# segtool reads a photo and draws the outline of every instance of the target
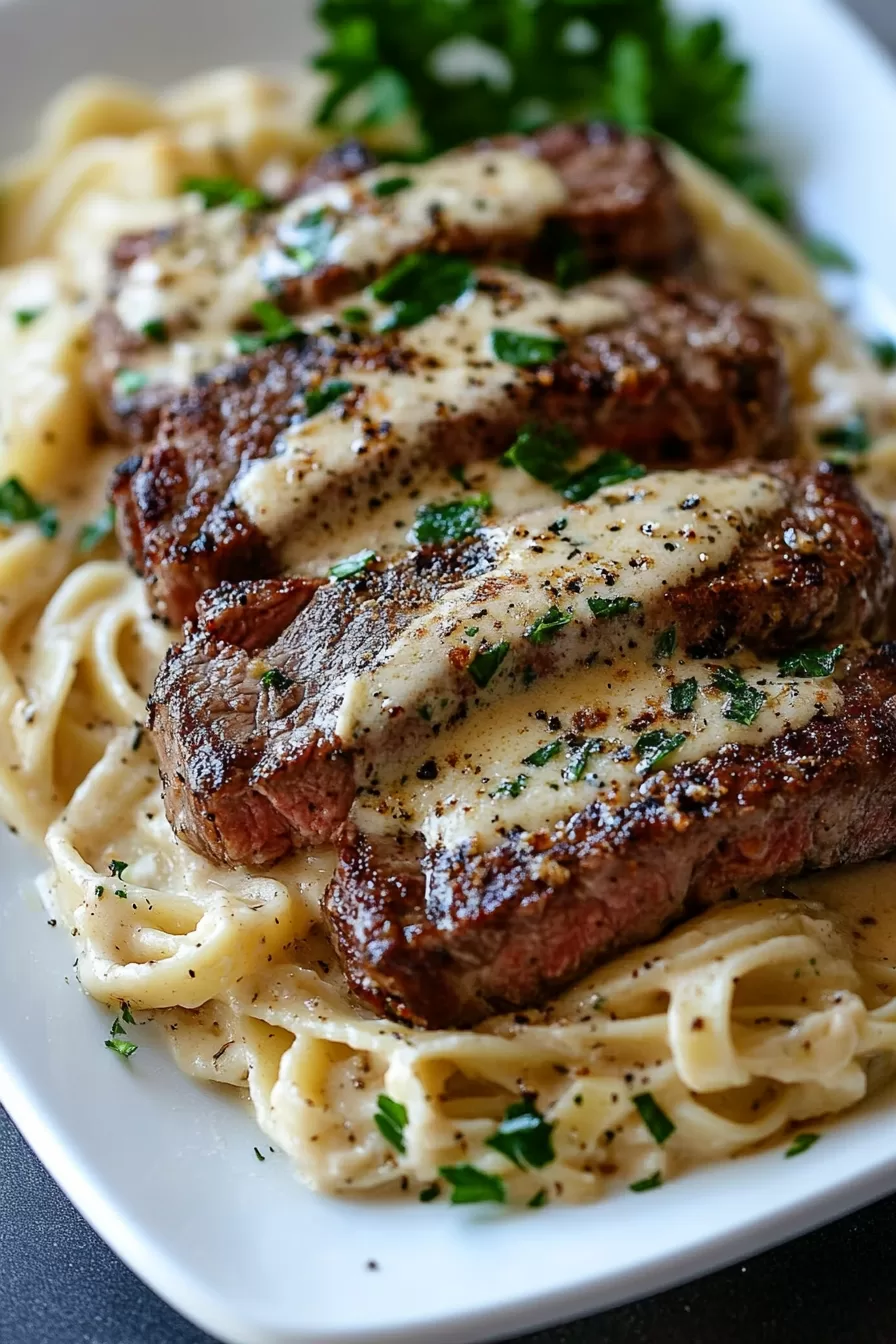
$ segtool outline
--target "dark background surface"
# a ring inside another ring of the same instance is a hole
[[[896,1196],[787,1245],[693,1283],[603,1315],[527,1337],[523,1344],[834,1344],[896,1344]],[[210,1344],[209,1337],[179,1317],[138,1280],[94,1234],[38,1162],[4,1113],[0,1110],[0,1344]],[[896,50],[896,0],[851,0],[851,4],[892,48]]]

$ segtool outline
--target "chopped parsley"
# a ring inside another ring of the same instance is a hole
[[[691,677],[673,685],[670,692],[670,707],[673,714],[682,715],[691,711],[695,702],[698,688],[697,678]]]
[[[808,257],[815,266],[822,269],[853,272],[857,269],[855,261],[838,244],[817,234],[804,239],[804,249]]]
[[[315,416],[353,390],[353,384],[343,380],[330,380],[319,387],[310,389],[305,394],[305,413],[308,418]]]
[[[633,1096],[632,1100],[643,1122],[657,1143],[661,1146],[675,1131],[676,1126],[658,1104],[650,1091]]]
[[[568,525],[568,519],[564,516],[557,519],[548,526],[548,530],[558,536],[562,534],[566,529]]]
[[[547,1190],[542,1186],[532,1197],[527,1203],[527,1207],[532,1208],[540,1208],[547,1204],[548,1198]]]
[[[88,552],[92,550],[110,535],[114,531],[115,517],[114,505],[110,502],[94,521],[83,526],[79,534],[78,549],[82,552]]]
[[[859,411],[841,424],[822,431],[818,436],[818,440],[821,445],[840,451],[830,455],[833,461],[847,461],[852,455],[861,454],[867,451],[871,443],[871,437],[866,416]]]
[[[649,1177],[642,1179],[631,1184],[629,1188],[632,1192],[639,1193],[651,1190],[660,1187],[663,1183],[662,1177],[661,1173],[657,1171]]]
[[[134,397],[147,386],[149,379],[148,374],[135,370],[124,368],[118,371],[114,380],[116,394],[126,398]]]
[[[110,1029],[110,1035],[114,1037],[122,1035],[126,1035],[126,1028],[121,1023],[121,1022],[118,1016],[114,1020]]]
[[[553,259],[554,280],[558,287],[565,289],[583,283],[589,278],[592,269],[580,235],[564,221],[552,219],[548,223],[543,235],[543,239],[547,252]]]
[[[335,223],[326,208],[322,207],[303,216],[294,224],[281,224],[278,234],[282,249],[293,262],[297,275],[306,275],[324,261],[335,232]]]
[[[376,552],[370,549],[366,549],[335,563],[329,568],[328,575],[332,580],[341,581],[365,571],[376,558]]]
[[[257,1160],[264,1163],[265,1159],[264,1157],[256,1145],[253,1149]]]
[[[136,1024],[128,1003],[126,1002],[122,1002],[121,1007],[121,1017],[126,1024],[130,1025],[134,1025]]]
[[[108,868],[114,878],[121,879],[125,871],[128,867],[130,863],[120,860],[114,859],[109,862]]]
[[[599,753],[603,745],[602,739],[586,739],[570,748],[569,762],[564,771],[564,779],[571,782],[579,782],[584,776],[592,754]]]
[[[448,542],[461,540],[476,531],[484,523],[484,517],[492,508],[492,498],[485,492],[462,499],[445,503],[421,506],[417,511],[413,532],[414,540],[420,545],[443,545]]]
[[[659,659],[670,658],[675,651],[677,643],[677,629],[674,624],[660,633],[655,642],[654,650],[655,656]]]
[[[18,309],[13,312],[13,320],[18,327],[23,328],[30,325],[47,310],[44,308],[33,308],[29,309]]]
[[[484,688],[488,685],[508,654],[510,647],[509,642],[503,641],[495,645],[482,647],[468,665],[468,671],[478,687]]]
[[[843,653],[845,646],[841,644],[828,651],[817,649],[805,649],[782,658],[779,663],[779,671],[782,676],[806,677],[810,678],[832,676],[837,662]]]
[[[165,344],[168,340],[168,329],[166,323],[161,319],[153,319],[144,323],[141,328],[143,335],[149,340],[158,344]]]
[[[137,1044],[130,1041],[117,1038],[110,1038],[105,1041],[105,1046],[114,1051],[123,1058],[128,1059],[135,1053],[138,1048]]]
[[[358,306],[349,306],[342,310],[341,317],[350,327],[366,325],[369,321],[369,313],[365,308]]]
[[[565,426],[559,424],[548,428],[541,428],[533,423],[523,427],[514,442],[501,459],[504,465],[519,467],[535,479],[560,490],[570,478],[564,463],[577,449],[577,440]],[[557,524],[551,524],[552,531]]]
[[[610,618],[625,614],[640,608],[642,603],[632,598],[623,596],[611,598],[591,597],[587,599],[588,605],[594,616],[600,618]]]
[[[543,766],[560,753],[563,747],[563,742],[559,738],[541,747],[522,760],[522,764],[539,767]]]
[[[896,368],[896,341],[889,337],[880,337],[869,341],[869,348],[878,365],[885,371],[890,371]]]
[[[785,1152],[783,1157],[790,1158],[798,1156],[805,1152],[815,1144],[821,1138],[820,1134],[807,1132],[796,1135],[792,1142]]]
[[[526,638],[533,644],[540,645],[551,641],[559,631],[573,620],[573,614],[571,610],[563,612],[556,605],[552,605],[549,609],[535,620],[525,631]]]
[[[670,735],[660,728],[640,735],[635,744],[635,750],[640,759],[637,768],[638,773],[645,774],[655,768],[659,763],[678,749],[686,741],[687,733],[680,732]]]
[[[10,527],[21,523],[34,522],[44,537],[51,538],[56,535],[58,528],[58,515],[54,508],[41,504],[34,498],[17,477],[8,477],[0,486],[0,525]]]
[[[181,193],[195,193],[201,195],[205,209],[211,209],[227,204],[232,204],[244,209],[253,210],[270,208],[272,202],[263,192],[254,187],[244,185],[234,178],[226,176],[214,177],[190,176],[181,180],[180,189]]]
[[[475,284],[475,273],[469,262],[460,257],[428,252],[410,253],[369,287],[374,298],[391,306],[391,311],[379,327],[385,331],[413,326],[436,313],[442,307],[456,303]]]
[[[411,186],[412,178],[405,176],[395,176],[388,178],[382,179],[372,186],[372,194],[379,198],[387,198]]]
[[[252,313],[262,328],[262,332],[236,332],[234,337],[238,350],[245,355],[269,346],[287,341],[303,339],[304,334],[287,314],[269,300],[259,300],[251,305]]]
[[[419,1201],[425,1203],[431,1202],[439,1197],[441,1188],[437,1182],[434,1182],[429,1185],[422,1188],[419,1193]]]
[[[456,1205],[489,1202],[506,1203],[506,1192],[504,1183],[499,1177],[488,1174],[469,1164],[460,1164],[453,1166],[439,1166],[439,1174],[451,1187],[451,1203]]]
[[[280,669],[274,668],[270,668],[263,673],[259,680],[261,686],[268,688],[279,694],[285,693],[294,683],[292,678],[283,673]]]
[[[646,470],[644,466],[635,462],[625,454],[617,452],[608,452],[600,455],[595,461],[571,476],[562,489],[563,497],[573,503],[585,501],[599,489],[630,479],[636,479],[645,475]]]
[[[495,329],[491,331],[490,340],[492,352],[497,359],[518,367],[533,367],[552,362],[562,353],[567,344],[563,339],[536,334],[524,333],[506,329]]]
[[[734,668],[719,667],[713,672],[712,683],[714,687],[727,692],[728,696],[723,712],[725,718],[747,726],[754,722],[766,701],[766,693],[748,684],[740,673]]]
[[[527,1096],[508,1107],[496,1133],[485,1140],[486,1145],[501,1153],[521,1169],[541,1168],[553,1162],[555,1158],[552,1136],[554,1124],[547,1121],[538,1110],[532,1097]]]
[[[513,779],[506,779],[501,782],[494,791],[489,794],[490,798],[505,797],[510,797],[514,798],[518,797],[525,787],[529,778],[526,774],[522,773]]]
[[[377,1099],[377,1109],[374,1115],[374,1123],[384,1139],[400,1153],[405,1154],[404,1130],[408,1122],[408,1115],[406,1107],[386,1094],[380,1094]]]

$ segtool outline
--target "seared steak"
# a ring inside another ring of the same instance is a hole
[[[328,925],[355,993],[373,1008],[431,1028],[470,1025],[493,1012],[534,1005],[610,954],[658,935],[671,919],[767,879],[879,857],[896,845],[896,644],[856,654],[840,684],[843,705],[835,715],[820,713],[806,726],[775,737],[761,748],[727,745],[711,758],[674,766],[645,779],[630,802],[618,808],[597,802],[551,828],[512,836],[482,854],[468,847],[427,850],[418,836],[377,838],[350,831],[324,905]]]
[[[346,528],[352,522],[363,546],[384,499],[437,462],[444,471],[433,498],[455,489],[447,470],[502,454],[526,422],[562,423],[586,444],[629,452],[648,465],[708,465],[741,456],[767,457],[788,451],[790,440],[789,394],[780,351],[765,322],[738,303],[680,283],[654,287],[614,279],[597,287],[611,307],[567,332],[562,312],[578,313],[584,292],[569,296],[501,270],[479,273],[478,302],[498,325],[523,324],[520,294],[534,292],[559,315],[548,319],[548,329],[568,336],[566,348],[551,361],[525,368],[500,362],[483,347],[462,387],[438,380],[456,378],[457,350],[475,307],[440,315],[409,331],[363,337],[344,329],[274,346],[232,367],[204,377],[165,411],[155,440],[142,459],[127,462],[113,486],[120,540],[131,561],[148,579],[155,608],[176,624],[190,616],[200,593],[220,580],[272,575],[284,567],[268,528],[262,532],[230,487],[249,463],[282,450],[282,432],[308,418],[308,397],[335,380],[351,383],[352,392],[300,430],[301,457],[282,457],[284,484],[276,495],[289,506],[279,530],[294,541],[304,535],[308,521],[326,514]],[[325,568],[309,534],[300,567],[311,574]],[[293,499],[289,487],[298,462],[312,487]],[[401,386],[413,420],[406,428],[397,405]],[[436,355],[433,334],[441,324],[450,335]],[[424,396],[432,403],[427,416],[418,412]]]
[[[316,590],[304,579],[227,585],[202,600],[196,625],[165,660],[150,702],[150,725],[159,753],[168,817],[180,838],[218,863],[270,863],[296,845],[321,842],[340,834],[358,788],[370,794],[379,763],[408,748],[427,755],[494,692],[505,699],[575,665],[600,669],[636,643],[661,631],[666,661],[674,648],[689,658],[721,658],[741,647],[764,653],[874,633],[892,589],[891,544],[887,529],[858,495],[848,474],[828,467],[775,464],[764,468],[658,475],[607,488],[586,504],[540,511],[442,548],[426,546],[390,565],[376,565]],[[402,704],[388,676],[403,646],[417,684],[411,701]],[[584,700],[561,726],[572,735],[599,725],[599,694],[590,711]],[[366,722],[352,686],[365,681],[389,712]],[[640,730],[662,719],[656,699],[650,700]],[[495,658],[502,671],[490,682],[482,676]]]

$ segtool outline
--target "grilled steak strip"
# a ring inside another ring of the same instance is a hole
[[[489,527],[466,542],[443,549],[424,548],[395,563],[319,589],[291,623],[287,601],[281,630],[266,616],[266,646],[227,634],[231,621],[251,631],[254,604],[270,606],[265,583],[224,587],[202,601],[196,626],[163,663],[150,703],[150,724],[160,758],[167,814],[177,835],[213,860],[231,864],[272,862],[294,846],[331,839],[345,822],[355,794],[355,767],[336,730],[348,679],[370,667],[421,614],[441,621],[436,604],[460,584],[482,577],[483,607],[501,592],[496,567],[505,530]],[[675,624],[679,646],[703,657],[720,656],[732,636],[758,653],[816,641],[834,641],[874,630],[893,587],[889,532],[857,494],[848,475],[825,466],[773,465],[769,470],[785,489],[784,508],[749,531],[728,562],[664,593],[657,610],[645,614],[662,626]],[[455,696],[457,718],[476,689],[466,670],[476,644],[446,653],[450,667],[433,663],[434,695]],[[594,569],[595,555],[573,543],[552,590],[564,606]],[[508,667],[517,660],[519,641],[539,676],[557,665],[559,644],[534,645],[508,631]],[[425,739],[432,726],[405,713],[395,728],[404,740]],[[681,519],[697,516],[699,497],[686,494],[688,483],[708,479],[695,473],[681,476]],[[584,513],[565,506],[567,535],[574,539]],[[287,595],[293,582],[303,603],[309,588],[304,581],[282,580],[275,592]],[[614,499],[651,486],[651,479],[615,488]],[[543,550],[550,542],[546,533],[534,535]],[[584,625],[581,638],[597,637]]]
[[[480,855],[467,849],[426,851],[415,836],[381,840],[350,832],[325,901],[327,923],[354,992],[374,1009],[432,1028],[470,1025],[491,1013],[536,1004],[612,953],[656,936],[671,919],[716,901],[741,886],[880,856],[896,846],[896,644],[854,659],[841,683],[843,706],[835,718],[819,714],[807,727],[775,737],[762,750],[729,744],[710,759],[684,764],[647,778],[630,804],[617,809],[596,803],[550,831],[517,835]]]
[[[683,284],[649,287],[632,282],[613,282],[600,292],[618,300],[626,317],[570,338],[566,351],[553,363],[527,369],[481,360],[471,366],[470,380],[483,386],[466,408],[437,401],[431,420],[404,434],[390,407],[397,374],[419,378],[422,392],[438,388],[439,363],[414,353],[415,332],[364,338],[345,332],[312,336],[302,347],[283,343],[227,370],[202,378],[164,414],[156,440],[142,459],[126,462],[113,487],[120,541],[134,566],[148,578],[155,607],[176,624],[190,615],[201,592],[221,580],[274,574],[282,563],[228,492],[237,474],[252,460],[272,455],[278,435],[302,417],[307,393],[337,378],[362,390],[379,371],[381,387],[371,408],[355,394],[314,422],[321,433],[303,440],[303,459],[322,486],[293,507],[286,532],[301,537],[306,518],[339,517],[341,525],[374,526],[376,509],[418,470],[439,462],[445,475],[438,492],[456,492],[447,468],[501,455],[527,420],[566,424],[587,443],[632,453],[644,463],[710,465],[734,456],[764,457],[787,451],[790,440],[789,395],[780,351],[765,322],[739,304]],[[504,271],[481,273],[499,313],[515,281]],[[339,418],[349,415],[348,444],[359,434],[366,444],[363,456],[345,447],[343,465],[338,462]],[[313,546],[302,556],[302,569],[315,571]],[[286,483],[279,497],[290,499]]]

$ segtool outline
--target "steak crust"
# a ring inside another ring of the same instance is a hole
[[[766,322],[739,303],[680,282],[654,287],[628,287],[629,318],[573,341],[559,361],[524,372],[505,387],[502,403],[489,416],[446,414],[435,427],[425,447],[432,461],[457,466],[502,454],[528,419],[565,423],[586,442],[627,452],[649,465],[711,466],[731,458],[775,456],[789,451],[792,433],[788,385],[781,352]],[[227,496],[240,467],[274,452],[276,438],[303,409],[305,392],[332,378],[350,380],[358,370],[408,371],[409,360],[400,335],[362,339],[344,332],[312,337],[302,346],[280,344],[236,365],[198,379],[195,388],[172,403],[163,414],[155,440],[140,462],[130,458],[112,486],[120,541],[133,566],[147,578],[155,609],[175,624],[189,618],[202,591],[223,580],[275,574],[279,565],[263,537]],[[358,472],[370,470],[371,453],[358,463]],[[356,482],[346,481],[346,496],[357,496]]]
[[[201,601],[196,625],[164,661],[150,703],[150,724],[160,759],[167,815],[178,837],[213,860],[228,864],[273,862],[294,847],[338,837],[354,798],[353,764],[334,729],[348,675],[362,671],[416,617],[459,581],[488,573],[495,563],[493,532],[487,529],[467,541],[444,549],[423,548],[390,565],[374,567],[343,583],[325,584],[309,599],[313,586],[303,579],[224,586]],[[892,545],[886,525],[863,502],[846,471],[775,463],[768,469],[786,484],[787,502],[783,511],[749,536],[726,566],[664,596],[681,645],[701,657],[721,656],[733,637],[758,653],[874,633],[892,591]],[[264,610],[263,637],[229,631],[256,631],[255,608]],[[539,673],[550,670],[550,644],[532,655],[546,660]]]
[[[841,686],[844,707],[836,717],[817,716],[805,728],[779,735],[761,750],[728,744],[711,758],[675,767],[646,779],[630,805],[615,809],[596,803],[549,831],[513,837],[482,855],[465,850],[425,852],[419,839],[377,840],[350,830],[325,901],[326,921],[354,993],[375,1010],[431,1028],[472,1025],[491,1013],[537,1004],[612,953],[656,936],[671,920],[717,901],[742,886],[881,856],[896,846],[896,644],[853,658]]]

